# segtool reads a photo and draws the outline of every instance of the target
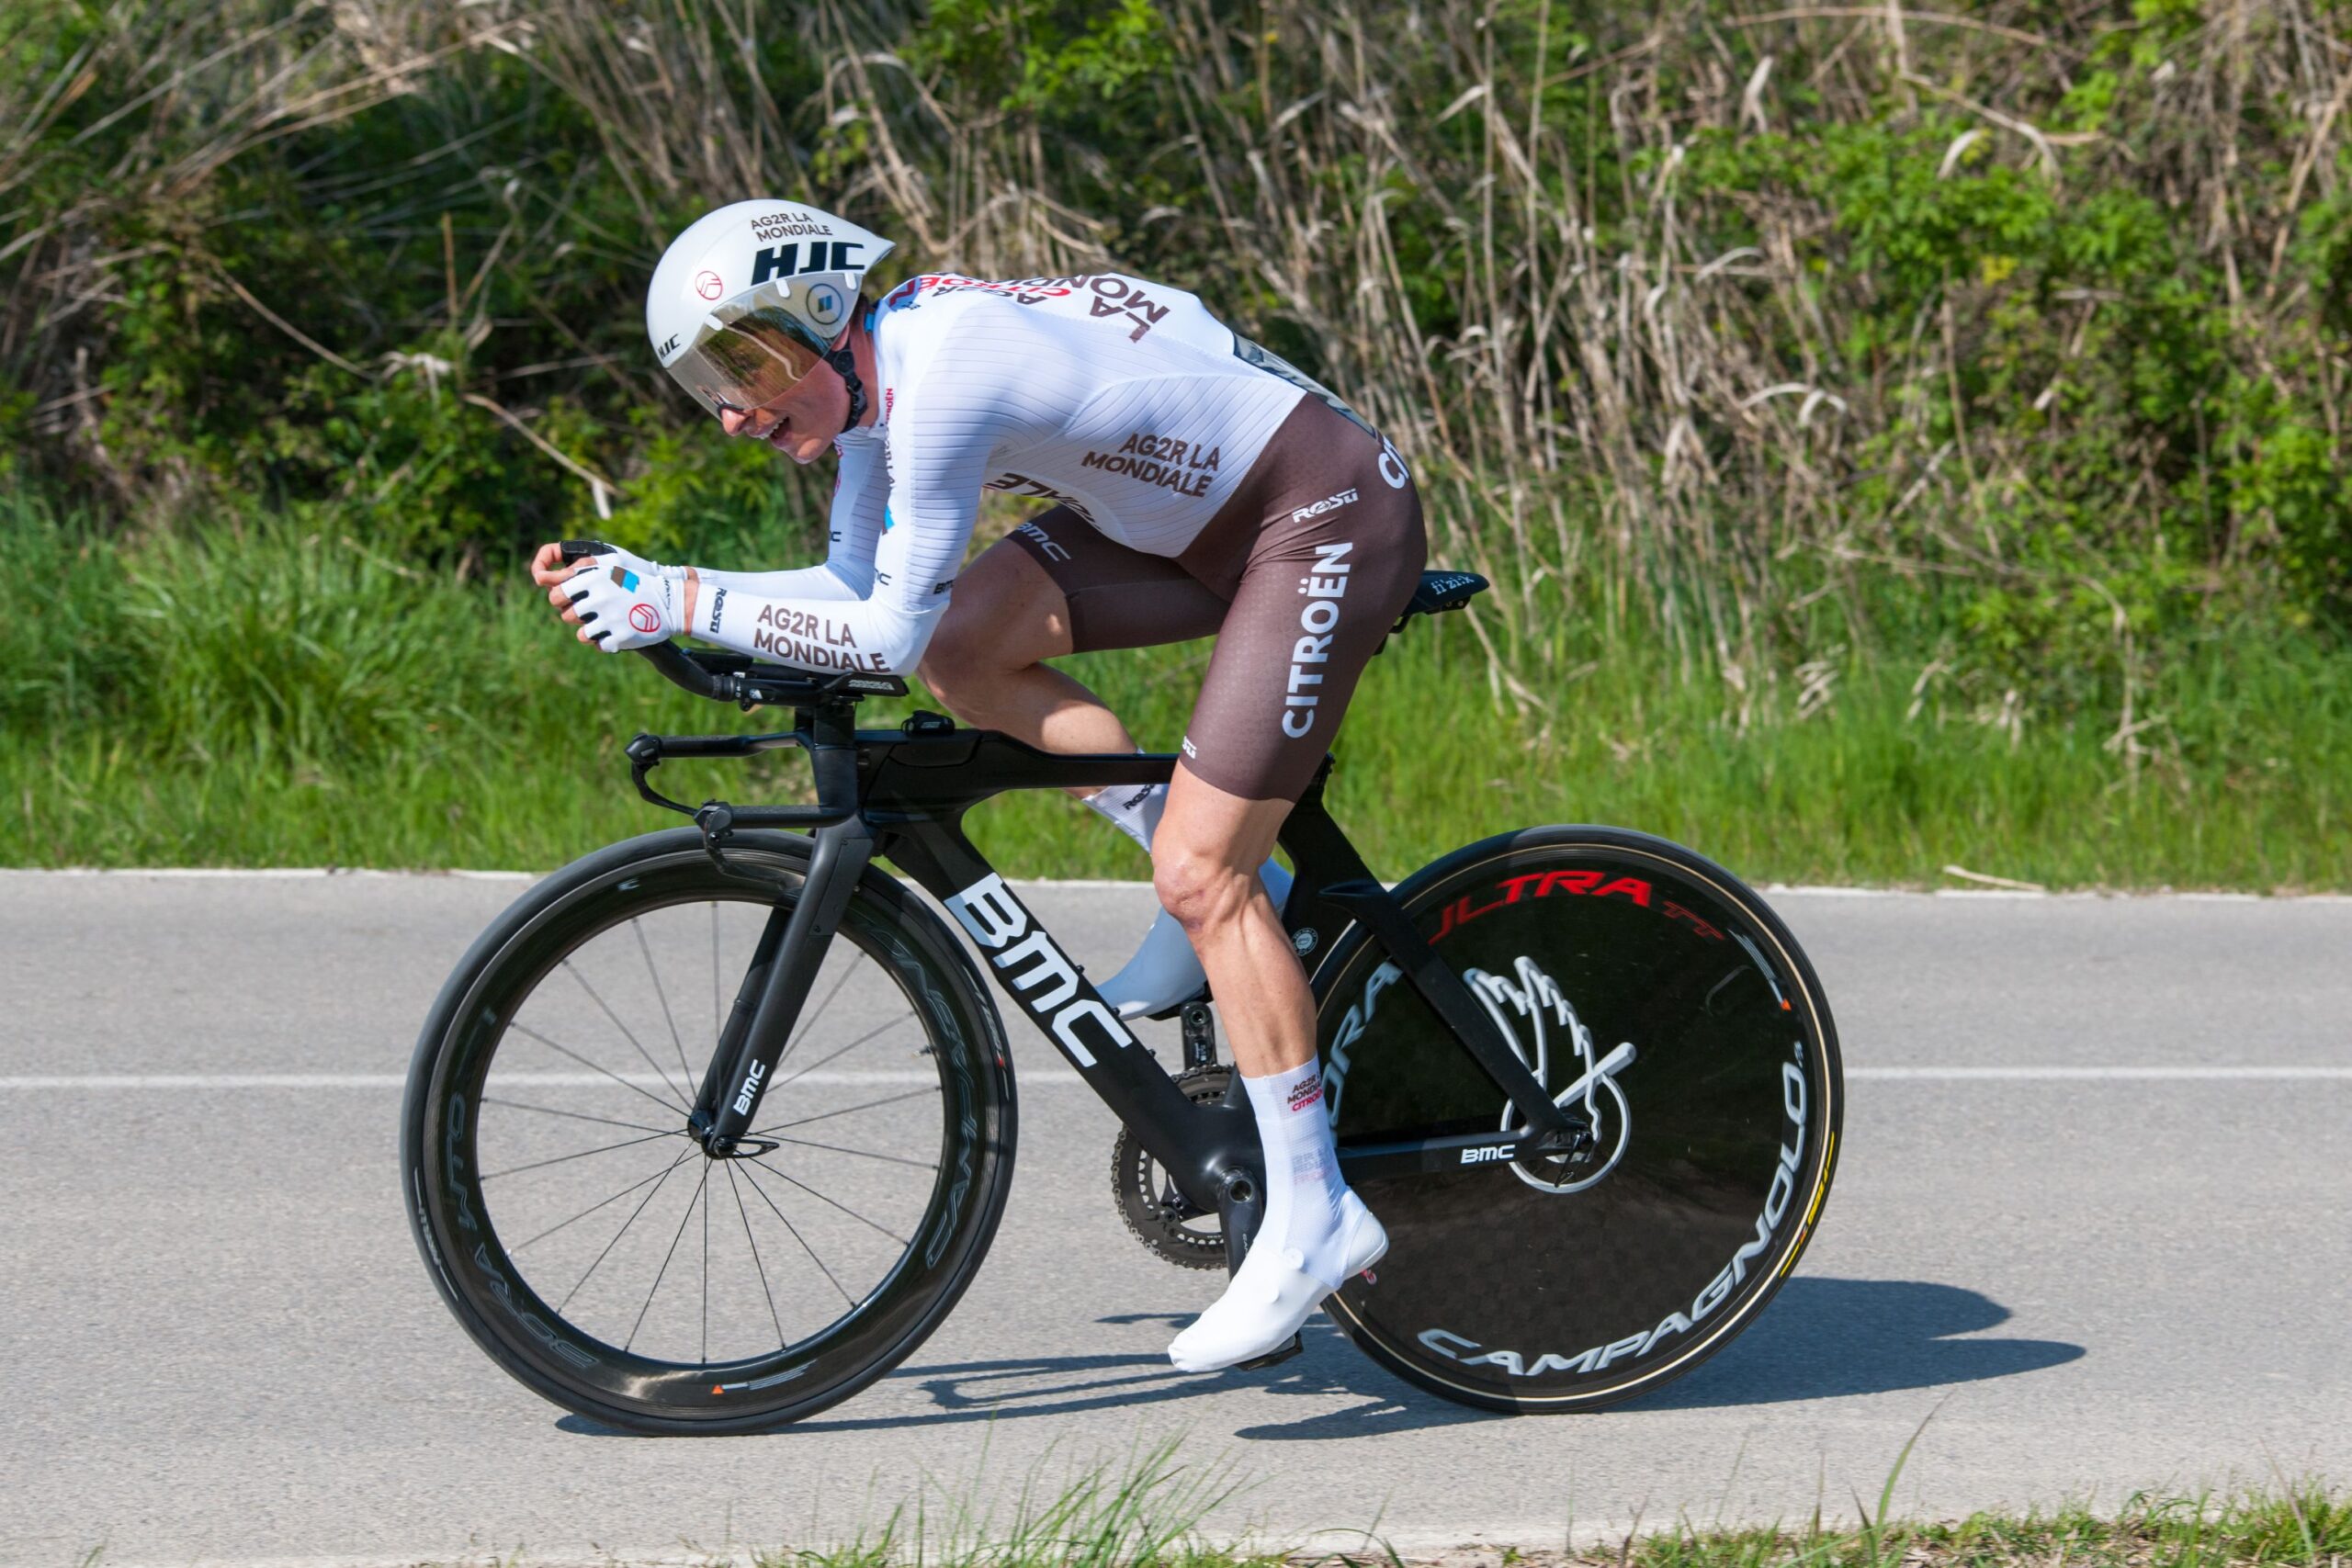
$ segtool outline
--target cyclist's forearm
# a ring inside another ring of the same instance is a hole
[[[830,559],[815,566],[789,570],[763,571],[738,571],[696,568],[689,570],[705,584],[770,598],[819,600],[838,602],[866,597],[872,582],[873,562]]]
[[[799,600],[815,603],[841,603],[863,598],[870,589],[872,574],[871,563],[829,561],[810,568],[764,572],[734,571],[686,567],[685,609],[688,627],[697,627],[701,595],[722,589],[731,595],[742,594],[775,600]]]
[[[786,597],[756,592],[714,581],[705,584],[689,580],[687,622],[691,635],[737,652],[810,670],[908,674],[917,666],[945,606],[942,604],[916,613],[888,600],[826,593]]]

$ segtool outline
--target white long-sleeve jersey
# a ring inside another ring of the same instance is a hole
[[[949,601],[985,488],[1060,502],[1110,537],[1151,555],[1178,556],[1216,514],[1306,390],[1214,318],[1193,295],[1123,275],[998,281],[934,274],[912,278],[888,296],[870,317],[879,385],[875,423],[842,435],[827,561],[800,570],[762,573],[704,571],[692,633],[737,651],[806,669],[905,673],[913,671]]]

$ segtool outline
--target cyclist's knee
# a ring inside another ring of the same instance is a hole
[[[1259,886],[1252,867],[1236,864],[1226,849],[1198,843],[1179,833],[1168,832],[1164,829],[1153,840],[1153,887],[1162,907],[1190,933],[1218,926],[1238,919]]]

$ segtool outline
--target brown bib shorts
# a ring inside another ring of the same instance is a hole
[[[1186,767],[1209,784],[1244,799],[1298,799],[1329,749],[1360,675],[1417,587],[1427,557],[1422,511],[1411,479],[1392,447],[1310,394],[1285,418],[1232,496],[1190,546],[1175,558],[1149,555],[1111,539],[1066,507],[1056,507],[1008,535],[1048,573],[1067,600],[1074,652],[1156,646],[1215,635],[1217,641],[1182,747]]]

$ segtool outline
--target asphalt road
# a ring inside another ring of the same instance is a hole
[[[1306,1356],[1261,1374],[1182,1376],[1161,1359],[1165,1340],[1218,1286],[1147,1257],[1113,1213],[1104,1171],[1112,1122],[1039,1039],[1016,1035],[1023,1120],[1019,1173],[996,1248],[956,1314],[893,1376],[825,1416],[769,1438],[641,1441],[584,1427],[506,1379],[467,1341],[435,1295],[401,1219],[393,1152],[400,1078],[429,998],[472,934],[525,886],[513,878],[0,874],[0,1563],[69,1568],[97,1548],[105,1563],[675,1558],[844,1535],[911,1498],[984,1500],[1181,1434],[1185,1457],[1249,1483],[1210,1522],[1273,1541],[1373,1527],[1408,1551],[1483,1541],[1546,1545],[1644,1523],[1850,1516],[1933,1411],[1894,1495],[1899,1511],[1935,1516],[2314,1473],[2352,1476],[2352,902],[1777,895],[1838,1013],[1851,1083],[1845,1156],[1818,1240],[1760,1324],[1712,1362],[1644,1403],[1594,1417],[1495,1418],[1419,1395],[1370,1364],[1317,1320]],[[1031,902],[1083,962],[1114,964],[1148,910],[1142,888],[1037,888]]]

